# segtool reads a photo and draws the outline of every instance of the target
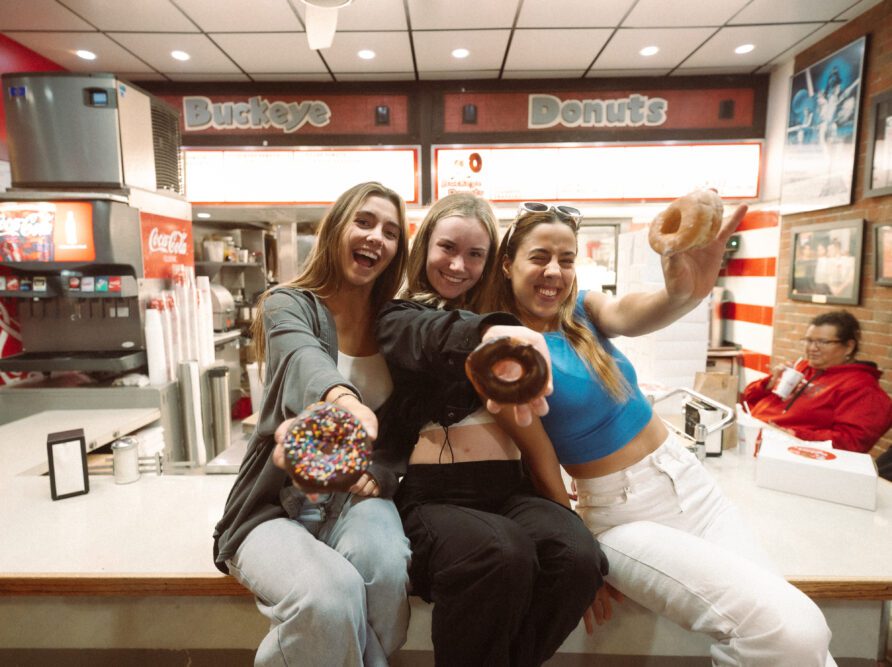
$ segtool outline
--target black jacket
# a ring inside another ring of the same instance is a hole
[[[443,310],[413,301],[393,300],[382,308],[377,318],[375,331],[380,351],[387,361],[393,379],[394,391],[379,411],[379,434],[373,460],[394,473],[390,480],[376,476],[383,497],[391,497],[396,491],[399,476],[405,473],[408,460],[422,428],[428,421],[447,426],[460,421],[480,407],[481,402],[465,374],[464,363],[469,353],[480,344],[483,330],[492,325],[520,325],[518,318],[506,313],[479,315],[464,310]]]

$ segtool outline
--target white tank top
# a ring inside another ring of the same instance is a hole
[[[460,421],[451,425],[450,428],[453,428],[494,423],[495,421],[491,413],[484,407],[481,407]],[[422,433],[432,430],[442,430],[442,426],[434,422],[428,422],[421,430]]]
[[[374,410],[378,409],[390,395],[393,389],[393,383],[386,362],[380,353],[368,356],[354,357],[339,351],[337,366],[340,373],[359,390],[365,405]]]

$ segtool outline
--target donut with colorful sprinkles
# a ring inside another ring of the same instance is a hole
[[[284,437],[284,449],[289,474],[303,491],[311,493],[323,493],[346,490],[356,482],[369,465],[371,454],[370,440],[365,429],[353,414],[334,404],[325,402],[317,402],[304,409],[291,424]]]

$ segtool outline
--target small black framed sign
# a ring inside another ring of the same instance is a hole
[[[88,493],[89,483],[85,437],[83,429],[75,429],[67,431],[51,433],[47,437],[47,450],[51,494],[53,501]]]

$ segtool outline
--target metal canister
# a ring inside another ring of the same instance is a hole
[[[138,439],[134,437],[125,436],[112,443],[111,447],[113,455],[113,468],[115,483],[120,484],[128,484],[136,481],[140,478],[139,461]]]

